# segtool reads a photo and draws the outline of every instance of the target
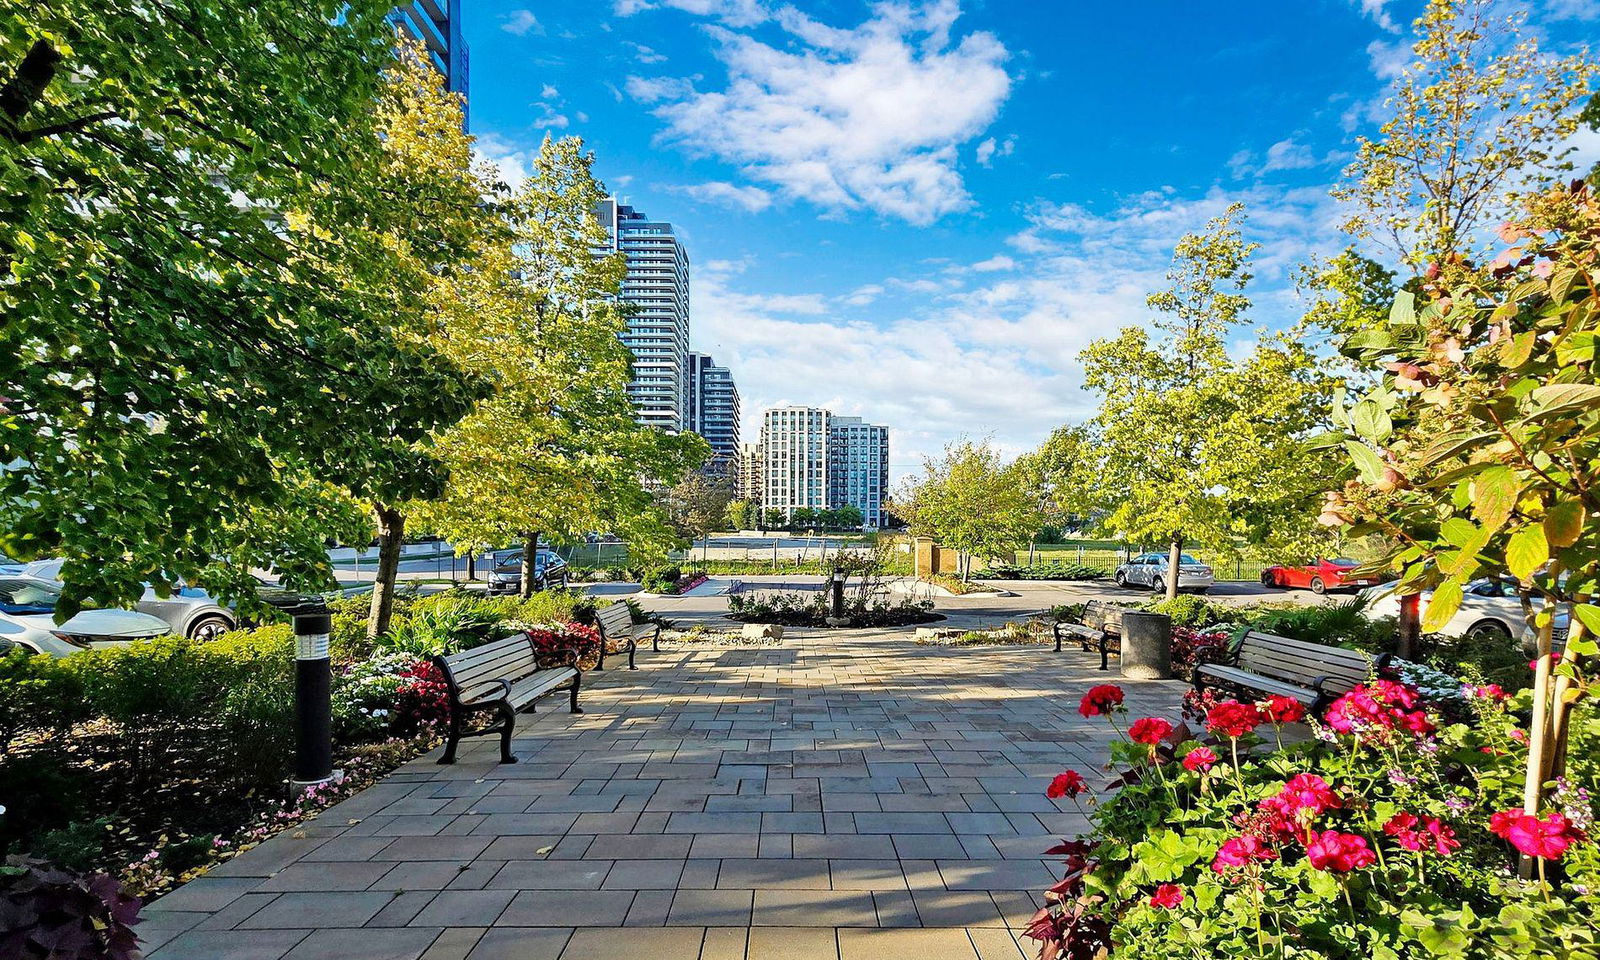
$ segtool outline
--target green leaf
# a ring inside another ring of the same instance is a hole
[[[1177,879],[1186,869],[1201,857],[1201,846],[1197,841],[1171,830],[1166,830],[1151,839],[1135,845],[1132,854],[1150,882],[1165,882]]]
[[[1393,424],[1389,413],[1376,402],[1369,398],[1358,403],[1352,411],[1351,422],[1354,429],[1360,436],[1379,443],[1387,439],[1393,432]]]
[[[1521,528],[1513,534],[1507,547],[1506,560],[1510,572],[1520,580],[1527,580],[1544,564],[1549,560],[1549,546],[1542,526],[1529,525]]]
[[[1553,546],[1559,548],[1569,547],[1578,541],[1582,534],[1585,518],[1583,504],[1575,499],[1554,504],[1547,512],[1543,522],[1546,539]]]
[[[1345,446],[1363,480],[1368,483],[1376,483],[1383,475],[1384,464],[1378,454],[1365,444],[1352,440],[1346,440]]]
[[[1457,612],[1463,599],[1462,585],[1454,579],[1448,579],[1438,584],[1426,605],[1426,609],[1422,619],[1421,627],[1424,632],[1433,633],[1439,632]]]
[[[1577,603],[1572,606],[1572,615],[1581,622],[1586,630],[1594,637],[1600,637],[1600,606],[1590,603]]]
[[[1393,325],[1405,325],[1414,324],[1416,319],[1415,310],[1415,298],[1413,292],[1401,290],[1396,296],[1389,315],[1389,323]]]
[[[1529,396],[1535,407],[1532,416],[1543,417],[1576,408],[1600,409],[1600,384],[1582,383],[1559,383],[1542,386],[1532,390]]]
[[[1496,465],[1481,473],[1471,480],[1472,505],[1477,519],[1491,533],[1502,528],[1512,514],[1523,486],[1515,471],[1505,465]]]

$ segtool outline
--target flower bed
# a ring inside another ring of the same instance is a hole
[[[756,593],[728,595],[729,618],[737,621],[807,627],[826,627],[829,610],[826,596],[822,593],[790,593],[768,591]],[[904,599],[897,601],[858,599],[846,605],[847,627],[902,626],[943,620],[943,616],[933,612],[933,602]]]
[[[704,572],[696,572],[677,581],[664,591],[667,595],[682,595],[708,581],[709,577]]]
[[[1064,877],[1044,894],[1048,907],[1033,918],[1026,935],[1041,942],[1040,958],[1091,958],[1104,951],[1142,958],[1277,957],[1430,957],[1595,956],[1596,934],[1591,920],[1600,904],[1600,853],[1591,838],[1595,810],[1582,782],[1593,783],[1593,756],[1572,760],[1574,782],[1560,784],[1548,809],[1521,811],[1520,770],[1527,754],[1512,699],[1492,685],[1457,691],[1471,722],[1449,724],[1415,686],[1380,678],[1336,700],[1322,722],[1307,719],[1299,702],[1275,697],[1257,704],[1228,700],[1190,704],[1203,713],[1201,733],[1156,717],[1122,723],[1122,691],[1110,684],[1091,689],[1078,708],[1085,717],[1105,717],[1118,732],[1111,756],[1121,772],[1096,803],[1083,774],[1069,770],[1052,783],[1047,795],[1085,804],[1093,825],[1088,837],[1058,845],[1045,853],[1064,857]],[[1284,743],[1284,726],[1310,722],[1313,740]],[[1590,713],[1576,739],[1591,746],[1597,723]],[[1529,857],[1533,878],[1516,877],[1517,855]]]

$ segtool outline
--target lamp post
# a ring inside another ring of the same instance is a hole
[[[295,714],[296,720],[294,784],[301,787],[333,780],[331,726],[331,679],[329,643],[332,618],[321,601],[297,607],[293,614],[293,629],[295,636]]]
[[[843,593],[847,576],[843,569],[835,568],[828,582],[830,615],[824,619],[829,626],[843,626],[848,625],[848,620],[845,616]]]

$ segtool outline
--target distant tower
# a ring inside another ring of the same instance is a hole
[[[740,398],[730,370],[715,364],[711,356],[701,353],[690,353],[688,362],[689,380],[688,428],[708,441],[712,449],[712,456],[706,467],[707,472],[719,476],[732,475],[739,445]]]
[[[759,450],[761,507],[781,510],[787,518],[803,507],[822,511],[852,505],[861,510],[865,529],[881,529],[885,519],[884,503],[888,484],[888,429],[853,417],[839,417],[824,409],[795,406],[770,409],[763,413]]]
[[[466,100],[468,92],[468,48],[463,37],[462,26],[461,0],[412,0],[396,6],[389,15],[389,20],[400,33],[424,45],[431,63],[445,77],[447,89],[462,95],[464,124],[466,119]]]
[[[634,208],[607,197],[596,210],[608,233],[608,246],[600,251],[603,255],[621,251],[628,264],[620,298],[630,309],[622,340],[633,353],[632,378],[628,390],[638,422],[674,433],[691,428],[689,412],[691,384],[689,365],[689,259],[670,222],[652,221]]]

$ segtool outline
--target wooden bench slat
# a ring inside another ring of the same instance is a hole
[[[1193,683],[1200,692],[1208,686],[1223,685],[1291,697],[1306,703],[1316,712],[1333,699],[1367,680],[1376,669],[1381,669],[1386,657],[1375,659],[1361,652],[1278,636],[1257,631],[1248,631],[1234,644],[1225,662],[1202,662],[1193,669]]]
[[[603,669],[608,644],[617,643],[619,653],[625,649],[628,653],[630,669],[636,669],[635,659],[638,641],[647,635],[651,635],[653,651],[659,652],[660,626],[653,624],[634,624],[631,610],[625,601],[618,601],[597,611],[596,621],[601,635],[601,645],[599,669]]]
[[[453,763],[458,743],[463,736],[500,733],[502,763],[516,762],[510,748],[516,713],[541,696],[558,689],[570,690],[571,712],[582,713],[577,702],[582,673],[574,666],[540,669],[537,655],[527,634],[516,634],[461,653],[434,657],[433,661],[444,676],[449,692],[450,725],[445,752],[439,763]],[[493,710],[498,718],[485,728],[467,734],[463,729],[466,713]]]

